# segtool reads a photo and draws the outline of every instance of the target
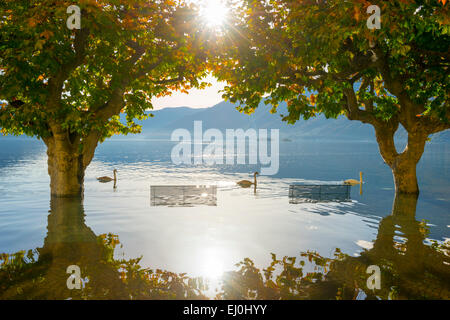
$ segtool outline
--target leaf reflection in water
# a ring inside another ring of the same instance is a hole
[[[450,299],[450,243],[427,240],[428,226],[423,222],[416,221],[415,216],[417,197],[397,195],[394,201],[392,213],[381,220],[373,246],[368,246],[356,257],[344,253],[336,248],[333,257],[324,257],[313,251],[300,252],[299,257],[278,257],[272,253],[272,264],[260,270],[249,257],[236,265],[236,270],[223,273],[215,299],[431,299]],[[121,247],[118,236],[110,233],[97,236],[84,222],[84,209],[81,199],[51,199],[51,212],[48,218],[48,232],[42,248],[10,254],[0,254],[0,299],[210,299],[208,283],[204,278],[193,278],[184,273],[176,273],[163,270],[146,268],[140,265],[142,257],[133,259],[118,258],[117,248]],[[80,265],[84,281],[82,290],[68,290],[66,283],[67,277],[66,268],[70,265]],[[379,265],[381,272],[381,290],[367,290],[366,282],[369,275],[366,271],[370,265]],[[402,235],[402,241],[395,240],[399,231]]]

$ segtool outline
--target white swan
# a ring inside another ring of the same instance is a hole
[[[116,173],[117,175],[117,170],[115,169],[113,170],[114,178],[111,178],[107,176],[99,177],[96,179],[101,183],[107,183],[113,181],[116,183],[117,179]]]
[[[359,184],[362,185],[363,181],[362,175],[364,174],[361,171],[360,173],[360,179],[359,181],[354,179],[349,179],[344,181],[344,185],[353,185],[351,186]]]
[[[256,176],[259,175],[259,172],[255,172],[254,175],[254,182],[252,182],[248,180],[242,180],[236,183],[240,186],[244,188],[247,188],[254,184],[255,188],[257,184]]]

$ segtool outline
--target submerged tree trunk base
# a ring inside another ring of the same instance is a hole
[[[416,162],[406,162],[408,163],[395,164],[392,169],[394,180],[396,193],[404,194],[419,195],[419,188],[417,179],[416,168]]]
[[[82,155],[68,147],[57,143],[51,143],[47,145],[48,149],[47,151],[48,159],[48,172],[50,176],[51,197],[64,197],[68,198],[77,197],[82,197],[84,189],[83,185],[84,183],[84,169]]]

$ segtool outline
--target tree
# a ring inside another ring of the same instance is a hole
[[[272,113],[280,102],[287,101],[289,114],[283,116],[283,120],[291,124],[302,118],[306,120],[320,113],[331,119],[343,115],[350,119],[373,125],[381,155],[392,170],[397,192],[419,194],[416,169],[430,135],[450,128],[449,98],[450,72],[450,34],[448,4],[442,0],[367,1],[363,0],[342,1],[306,0],[297,1],[281,0],[244,0],[236,5],[234,17],[222,42],[222,53],[217,57],[215,74],[219,79],[228,81],[224,96],[232,102],[239,102],[241,111],[252,113],[262,99],[273,106]],[[408,144],[402,152],[398,152],[394,143],[394,135],[401,124],[408,132]],[[366,13],[371,5],[377,5],[381,12],[381,29],[370,29],[366,19],[375,19]]]
[[[133,120],[146,118],[145,111],[152,108],[151,98],[169,94],[173,90],[186,90],[192,87],[203,88],[206,84],[198,80],[205,76],[206,64],[205,38],[200,31],[194,6],[186,4],[181,0],[158,0],[154,1],[132,0],[81,0],[77,4],[81,10],[81,29],[69,30],[67,20],[71,15],[67,9],[74,1],[47,0],[43,1],[7,0],[0,3],[0,101],[0,126],[4,134],[25,134],[42,139],[47,146],[48,170],[51,180],[51,194],[55,196],[78,196],[82,194],[85,169],[91,161],[98,143],[114,134],[138,133],[140,128]],[[126,124],[121,123],[119,117],[121,112],[126,113]]]

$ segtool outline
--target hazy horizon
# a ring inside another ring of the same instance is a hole
[[[210,75],[203,80],[212,84],[211,86],[203,90],[193,89],[189,90],[188,94],[179,92],[175,92],[170,96],[159,98],[152,99],[153,106],[153,110],[158,110],[166,108],[186,107],[195,108],[206,108],[211,107],[223,101],[222,95],[219,91],[223,89],[226,84],[222,82],[218,82],[216,78]]]

